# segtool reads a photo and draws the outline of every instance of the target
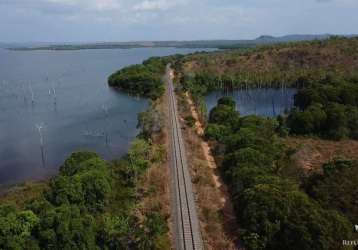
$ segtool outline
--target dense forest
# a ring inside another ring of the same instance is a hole
[[[116,87],[124,91],[134,95],[137,95],[153,99],[156,99],[164,93],[164,89],[162,81],[161,81],[166,64],[161,59],[157,58],[152,58],[143,62],[143,64],[138,65],[134,65],[126,67],[111,75],[108,80],[109,86]]]
[[[168,230],[165,218],[157,211],[140,214],[137,207],[139,202],[138,183],[150,165],[151,161],[156,160],[151,152],[151,147],[146,140],[136,139],[133,143],[128,155],[122,159],[111,163],[104,161],[95,153],[87,152],[77,152],[72,154],[64,163],[60,169],[60,173],[46,184],[43,193],[19,206],[7,204],[0,207],[0,249],[160,249],[167,247],[170,243],[165,239]]]
[[[297,135],[316,135],[323,138],[336,140],[348,138],[357,139],[358,135],[358,38],[346,38],[334,37],[325,41],[316,41],[265,46],[247,50],[236,50],[225,52],[204,53],[187,56],[176,63],[183,89],[190,92],[199,107],[203,106],[202,97],[211,91],[220,89],[228,92],[234,89],[265,88],[269,87],[280,88],[284,91],[286,87],[295,87],[299,89],[295,97],[295,109],[290,111],[288,117],[281,117],[281,125],[286,128],[289,133]]]
[[[206,122],[205,137],[213,145],[212,149],[221,174],[230,191],[231,198],[239,225],[239,235],[246,249],[343,249],[342,239],[355,239],[354,224],[358,223],[357,185],[358,181],[358,162],[333,155],[317,171],[307,172],[296,167],[292,159],[295,149],[288,147],[285,142],[287,137],[303,136],[308,137],[320,137],[326,140],[358,139],[358,39],[334,37],[325,41],[315,41],[264,46],[251,49],[212,52],[189,55],[177,61],[174,65],[177,71],[178,88],[191,94],[203,121]],[[294,98],[294,108],[275,118],[267,118],[256,116],[241,116],[234,100],[228,97],[221,98],[211,111],[207,113],[203,96],[214,90],[222,90],[227,93],[234,89],[271,88],[284,89],[288,87],[295,87],[298,91]]]
[[[306,84],[309,85],[299,90],[295,97],[295,104],[296,108],[290,112],[286,123],[291,133],[300,135],[315,134],[325,138],[336,139],[350,138],[354,139],[358,139],[358,79],[353,79],[350,81],[345,81],[342,79],[336,79],[327,77],[319,82],[313,82]]]
[[[133,95],[145,97],[154,100],[158,98],[163,95],[165,89],[164,84],[162,79],[164,75],[166,66],[169,62],[173,61],[177,58],[182,57],[179,55],[173,55],[175,56],[160,57],[153,57],[146,60],[141,64],[129,66],[124,68],[113,74],[108,78],[108,82],[110,86],[119,88],[121,90]]]
[[[356,202],[358,175],[358,162],[346,160],[335,160],[324,165],[323,172],[298,178],[288,171],[291,166],[290,157],[292,153],[281,141],[279,135],[280,126],[277,120],[255,116],[240,117],[239,112],[235,110],[235,103],[230,97],[224,97],[219,100],[217,105],[210,113],[205,135],[207,139],[216,141],[215,154],[216,158],[221,162],[220,170],[225,181],[229,186],[233,203],[240,226],[240,236],[246,249],[298,249],[342,249],[342,239],[352,239],[354,230],[353,221],[357,222],[358,207]]]

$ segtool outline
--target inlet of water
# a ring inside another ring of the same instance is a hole
[[[294,103],[294,95],[296,94],[297,90],[293,88],[280,89],[268,88],[263,88],[259,89],[235,90],[229,93],[225,93],[222,91],[215,91],[206,96],[205,99],[206,104],[209,111],[216,105],[218,100],[222,97],[227,95],[232,96],[236,103],[236,107],[242,116],[249,115],[258,115],[270,117],[274,117],[285,112],[289,110],[293,107]]]

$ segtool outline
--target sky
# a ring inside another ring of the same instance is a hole
[[[358,0],[0,0],[0,42],[81,42],[163,40],[235,39],[251,39],[263,35],[270,35],[279,36],[289,34],[358,34]]]

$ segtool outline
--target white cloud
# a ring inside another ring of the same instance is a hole
[[[96,9],[101,11],[112,10],[116,10],[121,8],[121,4],[118,1],[114,0],[103,0],[99,1],[93,1],[95,2],[94,5]]]
[[[358,33],[358,14],[358,0],[217,0],[0,0],[0,26],[1,40],[27,40],[53,40],[52,33],[58,34],[57,40],[90,40],[105,39],[112,40],[187,39],[222,38],[253,38],[262,34],[281,35],[291,33]]]
[[[187,1],[173,0],[145,0],[133,6],[133,8],[134,11],[164,11],[172,8],[180,4],[182,4],[186,2]]]
[[[122,6],[121,5],[119,0],[47,0],[47,2],[54,4],[56,4],[61,7],[61,5],[65,5],[77,7],[80,9],[101,11],[114,10],[118,9]]]

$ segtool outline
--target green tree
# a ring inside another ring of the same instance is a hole
[[[98,249],[96,246],[96,241],[95,220],[90,214],[83,212],[83,208],[75,205],[71,206],[63,205],[46,211],[42,214],[40,224],[38,229],[37,236],[39,239],[41,249]]]
[[[105,213],[101,219],[99,229],[99,233],[98,242],[101,249],[107,249],[111,250],[120,249],[136,249],[136,245],[138,244],[136,237],[139,234],[135,231],[137,227],[133,227],[134,221],[128,216],[119,216],[111,214]]]
[[[356,162],[344,160],[336,160],[323,165],[323,173],[317,173],[312,175],[306,180],[305,187],[308,194],[316,200],[324,207],[327,209],[334,209],[346,215],[353,222],[358,222],[358,206],[356,203],[356,197],[358,197],[358,190],[356,187],[358,179],[358,163]]]
[[[332,103],[328,105],[326,113],[327,113],[327,135],[331,138],[336,139],[340,139],[348,137],[349,133],[347,126],[348,124],[348,118],[346,113],[345,106],[336,103]]]
[[[314,121],[314,117],[312,116],[311,112],[307,112],[305,111],[303,112],[296,109],[294,109],[290,114],[287,121],[292,133],[297,134],[309,134],[313,132],[315,127]]]
[[[0,209],[0,249],[26,249],[29,245],[36,249],[38,248],[38,244],[36,240],[32,237],[32,233],[38,225],[40,220],[32,211],[28,210],[21,211],[17,211],[14,207],[8,206],[2,206]]]
[[[214,123],[210,123],[205,130],[205,135],[207,139],[210,139],[220,141],[224,140],[225,137],[230,134],[230,128],[224,125],[219,125]]]
[[[232,97],[226,96],[221,98],[218,101],[218,105],[225,105],[231,107],[232,109],[236,109],[236,103]]]
[[[79,152],[75,152],[71,154],[69,158],[65,160],[64,164],[60,167],[60,174],[62,175],[71,176],[75,174],[79,171],[81,171],[82,170],[78,169],[81,163],[87,160],[95,158],[98,158],[98,155],[96,153],[87,151],[81,151]]]

